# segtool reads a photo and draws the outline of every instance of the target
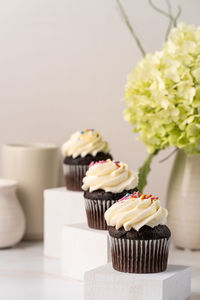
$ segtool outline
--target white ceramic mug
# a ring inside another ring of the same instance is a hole
[[[22,205],[26,219],[26,229],[24,238],[32,240],[43,238],[43,193],[44,189],[51,188],[58,186],[59,166],[59,149],[57,146],[49,144],[8,144],[3,146],[2,153],[3,175],[6,178],[15,180],[20,184],[17,190],[17,194]]]

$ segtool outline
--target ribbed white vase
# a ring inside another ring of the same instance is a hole
[[[16,191],[17,183],[13,181],[4,179],[0,179],[0,248],[4,248],[13,246],[19,242],[22,238],[24,234],[25,230],[25,219],[23,211],[18,200],[16,196]]]
[[[191,156],[187,156],[182,150],[179,150],[176,155],[169,182],[167,196],[167,206],[169,213],[168,220],[169,226],[172,232],[173,242],[176,247],[191,249],[200,249],[200,155]]]

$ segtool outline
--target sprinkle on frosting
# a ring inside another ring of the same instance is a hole
[[[155,197],[150,194],[149,195],[140,193],[139,191],[135,192],[133,194],[127,193],[124,197],[119,200],[119,202],[126,200],[129,198],[141,198],[143,200],[149,199],[149,197],[151,201],[155,201],[159,199],[158,197]]]
[[[114,162],[118,168],[119,166],[120,168],[120,161],[114,161]]]
[[[92,167],[95,163],[93,160],[89,165],[89,167]]]
[[[106,160],[101,160],[96,162],[92,161],[89,165],[89,167],[90,167],[96,164],[103,164],[107,162]],[[122,162],[118,161],[114,161],[112,162],[116,164],[115,165],[119,168],[120,168],[120,163]],[[124,167],[126,165],[122,163]]]
[[[89,167],[93,167],[91,166],[98,164],[103,164],[107,162],[105,160],[101,160],[96,162],[92,161],[89,165]]]
[[[105,217],[106,221],[109,226],[114,226],[117,230],[122,227],[127,231],[133,228],[138,231],[142,227],[145,225],[152,227],[159,225],[165,225],[167,220],[168,213],[166,209],[162,207],[158,197],[155,197],[150,194],[143,194],[136,192],[132,194],[127,194],[121,199],[110,207],[105,213]]]
[[[88,154],[90,154],[94,156],[99,152],[101,152],[108,153],[110,150],[107,142],[103,141],[102,137],[99,132],[94,130],[95,129],[84,129],[86,130],[79,131],[74,133],[67,142],[63,144],[62,149],[62,151],[64,156],[73,156],[71,157],[75,158],[78,156],[84,157]]]
[[[92,192],[99,189],[102,189],[107,192],[119,193],[125,190],[133,189],[137,186],[138,182],[138,176],[135,172],[131,171],[125,163],[117,161],[112,161],[109,159],[105,161],[92,162],[90,165],[85,177],[83,179],[83,183],[82,190],[88,190]]]

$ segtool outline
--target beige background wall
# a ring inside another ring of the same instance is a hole
[[[0,147],[3,143],[14,142],[26,142],[39,141],[54,142],[59,145],[63,142],[76,130],[90,127],[98,129],[110,143],[114,157],[126,162],[136,170],[142,163],[147,155],[145,148],[141,142],[136,141],[136,135],[132,133],[130,125],[123,120],[122,112],[125,104],[119,100],[122,98],[127,74],[140,58],[140,54],[132,38],[120,18],[114,0],[14,0],[10,1],[0,0]],[[122,0],[135,27],[143,42],[146,49],[151,52],[161,47],[167,23],[165,17],[158,14],[149,7],[147,0]],[[164,200],[166,187],[172,160],[159,165],[158,160],[164,157],[170,151],[161,153],[154,163],[147,190],[156,194]],[[179,2],[182,6],[183,10],[181,19],[188,23],[200,24],[199,18],[200,0],[172,0],[174,9]],[[155,3],[163,5],[165,0],[155,0]]]

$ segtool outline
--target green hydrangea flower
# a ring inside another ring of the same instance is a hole
[[[139,133],[139,138],[147,145],[148,152],[152,153],[156,150],[165,148],[169,146],[174,146],[184,150],[189,155],[200,153],[200,51],[200,27],[190,26],[180,23],[177,27],[172,29],[168,39],[164,45],[162,50],[153,54],[149,54],[142,60],[128,77],[125,94],[125,99],[127,106],[125,113],[125,119],[133,125],[134,131]]]

